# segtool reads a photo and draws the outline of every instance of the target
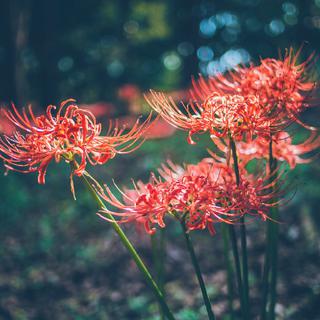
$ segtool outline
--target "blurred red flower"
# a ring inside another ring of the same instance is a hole
[[[5,117],[3,110],[0,110],[0,133],[8,135],[10,135],[14,133],[15,129],[14,125]]]
[[[142,136],[146,139],[155,139],[166,138],[172,136],[176,130],[176,129],[167,122],[162,119],[156,119],[158,120],[153,122],[152,126],[150,126],[148,130],[144,132]],[[120,126],[124,126],[128,128],[132,127],[135,123],[136,121],[136,117],[132,115],[127,115],[129,116],[124,116],[119,118],[118,121],[118,125]]]
[[[100,102],[95,102],[97,103],[87,104],[83,104],[79,105],[79,108],[90,111],[93,115],[97,118],[104,116],[108,116],[109,117],[115,113],[116,108],[112,103]]]
[[[128,84],[121,86],[118,91],[118,94],[119,98],[124,99],[122,100],[130,101],[138,99],[141,97],[141,92],[138,86],[137,86],[133,84]]]

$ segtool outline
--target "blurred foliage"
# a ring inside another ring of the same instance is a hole
[[[277,57],[278,51],[290,46],[297,48],[304,43],[303,56],[320,51],[320,1],[239,0],[213,1],[180,0],[166,1],[43,0],[14,0],[0,2],[0,101],[7,103],[13,101],[20,107],[31,102],[39,109],[73,96],[81,103],[106,102],[116,106],[114,115],[126,115],[130,109],[119,97],[118,90],[126,84],[133,84],[143,91],[150,88],[172,90],[188,88],[190,77],[200,72],[206,75],[213,75],[231,68],[238,64],[268,56]],[[0,175],[0,319],[159,319],[157,306],[127,254],[107,225],[94,215],[96,208],[76,179],[77,202],[73,202],[69,187],[69,166],[63,163],[50,165],[46,186],[37,185],[35,174],[25,176],[11,172],[7,177]],[[318,305],[320,282],[316,261],[319,257],[319,225],[320,167],[318,160],[311,165],[298,167],[290,176],[296,189],[296,196],[283,211],[280,260],[279,319],[315,320],[320,317]],[[113,177],[120,184],[129,185],[131,177],[144,180],[163,162],[170,158],[176,163],[189,162],[195,163],[206,156],[210,140],[202,136],[194,147],[186,144],[186,132],[177,132],[169,138],[148,141],[134,154],[120,156],[103,167],[95,168],[94,174],[110,185]],[[180,320],[205,319],[205,312],[202,307],[181,238],[179,226],[169,224],[167,251],[167,288],[169,300]],[[219,230],[216,237],[195,233],[196,248],[215,304],[227,320],[220,235]],[[258,262],[263,251],[262,224],[249,225],[252,262],[255,272],[251,276],[254,280],[260,273]],[[128,227],[128,232],[148,264],[152,265],[149,239]],[[305,116],[313,123],[319,119],[315,109]],[[305,134],[295,130],[299,139]],[[141,99],[138,104],[147,108]],[[319,69],[319,61],[314,68]]]

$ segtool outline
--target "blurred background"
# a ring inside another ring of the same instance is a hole
[[[170,91],[177,100],[183,99],[192,75],[200,73],[213,76],[243,63],[256,60],[260,57],[278,57],[279,49],[304,46],[302,53],[304,58],[320,49],[320,0],[285,1],[277,0],[228,0],[222,1],[170,0],[164,1],[42,0],[0,1],[0,101],[3,106],[12,101],[20,108],[31,103],[37,112],[41,112],[48,104],[59,104],[63,99],[75,98],[80,105],[91,110],[103,124],[110,118],[119,117],[123,123],[129,123],[149,111],[142,94],[150,88]],[[46,186],[37,185],[35,174],[25,175],[10,172],[8,176],[0,175],[0,319],[159,319],[157,305],[139,273],[108,224],[95,216],[96,208],[82,186],[76,181],[77,202],[73,200],[70,192],[68,164],[49,165]],[[280,238],[278,319],[309,320],[320,319],[319,226],[320,167],[318,160],[311,164],[298,167],[289,175],[297,187],[295,198],[282,211]],[[206,148],[211,142],[203,136],[195,147],[186,144],[186,135],[160,121],[147,142],[135,153],[118,157],[104,166],[91,170],[99,180],[110,183],[113,177],[120,185],[130,185],[130,178],[147,180],[149,173],[169,158],[176,162],[196,162],[207,156]],[[194,320],[207,318],[179,228],[175,223],[171,222],[166,230],[166,292],[169,303],[180,320]],[[220,319],[228,319],[221,232],[218,227],[216,236],[212,237],[206,232],[192,233],[196,249],[216,312]],[[257,222],[248,226],[251,274],[250,279],[253,288],[253,310],[259,310],[260,293],[258,279],[261,273],[264,245],[264,223]],[[149,266],[154,270],[149,237],[136,231],[134,227],[127,227],[128,234]],[[312,122],[317,120],[319,112],[315,109],[304,116]],[[0,131],[7,132],[11,129],[4,119],[0,119]],[[297,129],[297,141],[306,134]]]

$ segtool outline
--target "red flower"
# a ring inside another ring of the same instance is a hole
[[[272,200],[274,196],[270,188],[275,182],[271,184],[262,178],[254,179],[250,176],[245,176],[244,170],[239,187],[235,181],[234,174],[230,168],[224,164],[214,163],[212,159],[205,159],[197,165],[188,165],[184,168],[177,166],[170,162],[162,167],[159,171],[164,180],[156,179],[153,174],[150,182],[145,185],[141,182],[135,185],[135,189],[124,192],[118,189],[123,197],[123,202],[116,197],[106,185],[106,191],[97,188],[99,195],[116,210],[104,209],[98,215],[109,222],[109,220],[103,213],[108,213],[120,217],[119,223],[135,222],[143,224],[148,233],[154,233],[156,225],[165,227],[164,219],[168,215],[180,221],[184,221],[187,231],[208,229],[213,235],[214,231],[214,224],[219,222],[231,224],[237,222],[245,214],[262,216],[263,220],[267,218],[268,208],[273,205]]]
[[[103,214],[104,211],[115,216],[121,217],[120,223],[135,222],[144,226],[147,233],[152,234],[155,232],[154,225],[158,224],[161,228],[165,226],[164,219],[165,215],[170,211],[170,197],[167,191],[167,183],[164,183],[152,177],[149,183],[145,184],[141,182],[134,184],[135,189],[122,191],[117,187],[123,197],[124,202],[121,202],[112,192],[109,187],[105,185],[105,191],[97,187],[96,189],[99,195],[111,205],[115,207],[120,212],[107,209],[103,209],[99,216],[108,221],[110,221]]]
[[[185,175],[196,176],[203,176],[208,178],[214,184],[219,185],[220,191],[223,191],[219,201],[224,200],[225,207],[233,203],[232,209],[237,211],[231,220],[231,222],[237,221],[239,217],[245,214],[254,215],[260,215],[264,220],[268,218],[267,214],[270,206],[274,205],[273,200],[279,193],[279,189],[271,190],[270,186],[275,186],[281,178],[281,174],[277,177],[278,172],[273,173],[272,177],[268,176],[257,176],[247,173],[242,163],[239,164],[240,174],[241,177],[239,186],[237,185],[233,169],[225,163],[217,163],[213,158],[206,158],[195,165],[188,165],[184,168],[177,166],[170,162],[166,165],[163,165],[159,172],[164,179],[168,180],[177,179]]]
[[[112,127],[111,123],[106,136],[101,136],[101,124],[96,123],[96,119],[90,111],[78,108],[74,100],[70,99],[61,103],[61,105],[54,116],[53,111],[57,108],[51,105],[47,107],[46,113],[39,116],[35,116],[30,106],[27,113],[24,109],[20,114],[14,105],[12,105],[12,110],[4,110],[5,117],[19,130],[12,136],[8,136],[4,135],[0,140],[0,157],[4,160],[5,165],[8,169],[27,173],[30,172],[38,172],[38,182],[44,184],[47,167],[54,158],[58,162],[63,158],[68,162],[73,160],[76,156],[80,157],[80,165],[73,173],[77,175],[82,175],[88,162],[93,165],[102,164],[113,158],[116,154],[127,153],[132,151],[139,147],[142,141],[140,137],[149,126],[151,115],[140,126],[138,122],[125,134],[125,128]]]
[[[313,63],[313,54],[305,61],[299,64],[297,62],[301,49],[295,54],[291,48],[283,59],[261,59],[259,66],[240,67],[224,75],[219,75],[206,81],[202,77],[197,81],[193,80],[193,87],[191,90],[191,96],[198,101],[204,101],[214,92],[218,92],[221,94],[228,94],[255,95],[259,97],[260,104],[269,115],[271,117],[287,119],[288,123],[295,121],[301,123],[298,116],[303,110],[309,106],[309,96],[315,87],[315,82],[310,80],[310,68]]]
[[[314,157],[302,157],[305,155],[316,150],[320,147],[320,139],[318,135],[315,131],[310,131],[309,137],[303,142],[299,144],[293,144],[291,136],[286,131],[282,131],[275,134],[272,138],[273,141],[272,146],[272,156],[279,161],[286,161],[289,165],[291,169],[294,169],[297,164],[302,164],[311,162]],[[259,137],[254,140],[245,142],[246,141],[241,141],[237,142],[237,151],[243,166],[244,166],[253,159],[267,159],[269,155],[269,140],[265,140],[264,138]],[[215,140],[215,143],[219,150],[225,153],[228,153],[228,146],[221,142]]]
[[[118,93],[119,98],[124,99],[122,100],[130,101],[138,99],[141,95],[141,91],[140,91],[139,87],[133,84],[126,84],[119,88]]]
[[[100,118],[104,116],[109,117],[110,117],[114,114],[116,110],[116,106],[111,103],[104,102],[100,101],[101,102],[98,102],[90,104],[83,104],[79,105],[79,108],[90,111],[96,118]]]
[[[144,132],[143,137],[144,138],[148,140],[151,139],[156,139],[167,138],[171,136],[175,133],[176,129],[176,128],[173,127],[167,122],[162,119],[159,119],[153,123],[148,130]],[[128,116],[124,116],[117,119],[119,125],[123,125],[127,128],[129,128],[136,124],[136,116],[130,115],[126,115]]]
[[[187,105],[182,104],[183,111],[177,106],[171,97],[166,97],[164,94],[151,91],[151,95],[146,98],[151,107],[163,117],[167,121],[175,127],[189,131],[188,143],[194,144],[191,135],[198,133],[209,132],[212,138],[224,138],[230,135],[236,139],[246,138],[251,139],[257,135],[268,137],[274,131],[278,130],[284,124],[278,119],[274,119],[270,118],[261,105],[258,97],[253,95],[224,95],[214,92],[207,96],[201,104],[191,102]]]
[[[160,119],[146,132],[145,137],[147,139],[160,139],[167,138],[173,135],[176,131],[176,129],[167,122],[162,119]]]
[[[8,135],[12,135],[15,131],[14,125],[5,117],[3,110],[0,110],[0,133]]]

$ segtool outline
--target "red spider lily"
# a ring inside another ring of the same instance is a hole
[[[137,86],[133,84],[126,84],[119,88],[118,93],[119,98],[124,99],[122,100],[130,101],[138,99],[141,95],[141,91],[138,86]]]
[[[164,218],[169,209],[170,198],[167,192],[167,184],[161,182],[153,177],[152,177],[149,183],[145,184],[141,182],[134,184],[135,189],[122,191],[116,186],[122,195],[125,202],[122,202],[114,195],[109,187],[105,184],[105,191],[97,186],[95,186],[98,194],[110,204],[120,211],[118,212],[107,209],[103,209],[99,216],[108,221],[110,221],[102,214],[105,212],[112,214],[114,216],[120,216],[121,218],[120,223],[135,222],[144,225],[145,229],[149,234],[153,234],[155,231],[154,225],[157,224],[161,227],[165,227]]]
[[[272,201],[283,192],[278,187],[271,190],[271,187],[275,187],[278,182],[282,179],[282,174],[278,171],[273,172],[272,175],[258,176],[247,173],[243,164],[239,164],[240,175],[241,177],[239,186],[237,185],[233,169],[225,163],[217,162],[212,158],[206,158],[195,165],[188,165],[184,168],[175,165],[171,162],[168,162],[168,165],[162,165],[162,167],[159,171],[160,175],[167,181],[183,176],[185,174],[192,176],[205,176],[213,183],[218,184],[228,195],[227,200],[234,199],[234,202],[238,204],[234,209],[238,210],[238,213],[253,215],[260,215],[264,220],[268,218],[267,214],[270,206],[276,205]]]
[[[115,113],[116,109],[116,106],[111,103],[103,102],[95,102],[97,103],[87,104],[83,104],[79,105],[79,108],[90,111],[96,118],[101,118],[99,117],[106,116],[110,117]]]
[[[297,63],[301,49],[296,53],[291,48],[283,58],[278,60],[269,58],[260,60],[260,65],[256,66],[252,65],[248,67],[240,67],[224,75],[219,75],[213,78],[209,78],[207,81],[201,77],[198,81],[193,80],[193,87],[191,90],[191,96],[198,101],[204,101],[214,92],[218,92],[221,94],[232,94],[237,93],[243,95],[255,95],[259,97],[260,103],[264,110],[268,112],[270,117],[287,119],[288,124],[292,121],[296,121],[302,124],[298,117],[299,113],[309,106],[309,96],[315,87],[315,83],[311,80],[310,69],[313,64],[313,55],[303,62],[299,64]]]
[[[138,148],[143,141],[141,138],[142,134],[148,129],[151,118],[151,114],[140,126],[139,121],[126,133],[124,128],[113,127],[111,122],[106,136],[101,136],[101,124],[96,123],[96,119],[90,111],[81,109],[75,104],[72,98],[61,103],[55,114],[53,112],[57,107],[51,105],[47,107],[46,113],[36,117],[30,107],[20,113],[13,104],[11,110],[4,110],[5,117],[15,126],[18,131],[12,136],[3,135],[0,139],[0,157],[4,160],[5,165],[8,169],[27,173],[30,172],[38,172],[38,181],[41,185],[45,183],[45,177],[48,165],[54,158],[58,163],[63,157],[67,162],[72,161],[76,156],[80,157],[80,163],[77,169],[73,173],[77,175],[82,175],[88,162],[93,165],[102,164],[113,158],[117,154],[128,153]]]
[[[119,223],[135,222],[142,223],[145,227],[146,231],[151,234],[155,232],[155,226],[165,227],[164,219],[168,215],[184,221],[187,231],[208,229],[213,235],[214,231],[214,224],[219,222],[231,224],[237,222],[245,214],[261,216],[265,220],[270,206],[274,205],[272,201],[274,194],[271,187],[277,182],[269,183],[267,179],[253,179],[249,176],[243,176],[240,185],[236,184],[234,175],[231,169],[224,164],[214,163],[212,159],[205,159],[197,165],[188,165],[184,167],[177,166],[170,162],[159,170],[163,180],[156,179],[153,174],[150,182],[145,185],[141,182],[134,184],[135,189],[123,192],[117,187],[123,198],[123,202],[116,197],[109,187],[105,186],[105,191],[98,187],[96,189],[100,196],[116,210],[104,209],[100,211],[99,216],[108,221],[104,214],[107,213],[120,218]]]
[[[171,97],[166,97],[163,93],[159,93],[151,91],[151,95],[146,98],[150,106],[157,112],[167,121],[175,127],[189,131],[188,142],[192,144],[196,143],[192,139],[193,134],[200,133],[209,132],[212,138],[222,138],[230,136],[236,139],[246,138],[251,139],[257,135],[268,137],[272,132],[277,130],[285,124],[278,119],[270,118],[260,104],[259,97],[252,95],[243,96],[241,95],[221,95],[215,92],[206,97],[205,101],[201,104],[191,102],[187,105],[182,104],[183,112]]]
[[[320,138],[315,131],[310,131],[310,135],[305,141],[299,144],[293,144],[291,136],[286,131],[282,131],[275,134],[272,138],[273,141],[272,146],[272,156],[279,161],[286,161],[289,165],[291,169],[295,168],[297,164],[301,164],[310,163],[313,159],[313,157],[307,157],[303,158],[303,156],[318,149],[320,146]],[[241,140],[237,144],[237,151],[243,166],[244,166],[253,159],[267,159],[269,155],[269,141],[263,138],[259,137],[254,140],[246,142]],[[226,153],[228,152],[228,148],[223,142],[215,140],[215,143],[220,151]],[[212,152],[209,153],[215,156]]]
[[[110,220],[103,215],[106,213],[121,217],[120,223],[133,222],[142,223],[148,233],[152,234],[156,231],[155,226],[165,227],[164,219],[168,215],[172,216],[179,220],[184,220],[188,231],[207,228],[214,234],[213,222],[224,220],[223,214],[227,215],[227,209],[215,203],[216,198],[215,194],[220,195],[219,191],[210,184],[208,180],[203,177],[185,177],[171,182],[159,182],[155,184],[149,183],[144,186],[144,193],[140,190],[136,189],[136,193],[137,197],[131,197],[127,194],[122,193],[125,199],[123,203],[119,201],[107,186],[105,186],[106,192],[98,191],[101,197],[111,205],[115,207],[117,211],[113,211],[109,209],[104,209],[98,214],[104,219],[108,221]],[[126,203],[131,202],[131,205]],[[229,220],[224,221],[229,222]]]
[[[167,122],[162,119],[159,119],[145,134],[145,138],[148,139],[160,139],[167,138],[173,135],[176,131],[176,129]]]
[[[146,139],[157,139],[166,138],[171,136],[175,133],[176,129],[167,122],[162,119],[158,119],[149,129],[149,130],[144,133],[143,136]],[[118,120],[119,125],[124,125],[128,128],[129,128],[134,125],[136,121],[136,117],[132,115],[128,115],[120,118]]]

